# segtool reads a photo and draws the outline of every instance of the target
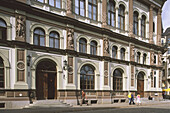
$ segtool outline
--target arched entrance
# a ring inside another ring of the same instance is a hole
[[[146,75],[142,72],[139,72],[137,78],[137,93],[140,94],[141,97],[144,97],[144,75]]]
[[[53,61],[46,59],[42,61],[41,61],[37,64],[36,73],[36,94],[37,100],[48,99],[56,99],[57,97],[57,75],[56,77],[57,73],[56,65]]]

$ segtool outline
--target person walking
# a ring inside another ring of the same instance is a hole
[[[131,93],[129,91],[128,97],[129,101],[129,105],[131,105]]]
[[[137,105],[140,105],[141,103],[140,94],[138,94],[136,98],[137,100]]]
[[[134,105],[135,104],[134,101],[134,96],[135,95],[131,94],[131,101]]]
[[[81,106],[83,106],[81,105],[85,103],[85,97],[87,99],[85,92],[82,90],[82,99],[80,105]],[[87,104],[88,106],[88,103]]]

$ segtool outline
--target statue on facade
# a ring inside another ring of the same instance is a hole
[[[109,54],[109,42],[108,38],[104,38],[104,54],[107,55]]]
[[[21,38],[25,38],[25,26],[26,28],[25,23],[25,18],[21,16],[17,16],[16,19],[16,37]]]
[[[162,63],[162,54],[159,54],[159,65],[163,64]]]
[[[74,30],[72,29],[68,29],[67,33],[68,41],[68,48],[72,48],[73,50],[74,46]]]

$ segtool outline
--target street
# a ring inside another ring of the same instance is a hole
[[[54,108],[44,108],[28,109],[0,109],[0,113],[62,113],[60,112],[67,113],[80,113],[78,112],[85,113],[105,113],[103,112],[112,113],[170,113],[170,103],[165,103],[158,105],[142,106],[131,106],[124,108],[112,107],[114,108],[97,108],[89,107],[85,108],[81,107],[73,108],[75,107],[70,107]]]

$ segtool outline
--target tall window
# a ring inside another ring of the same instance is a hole
[[[141,21],[141,36],[144,37],[146,36],[146,18],[143,14]]]
[[[155,22],[153,22],[153,32],[155,32]]]
[[[5,40],[6,38],[7,30],[7,26],[4,20],[0,19],[0,40]]]
[[[133,17],[133,33],[136,35],[138,35],[138,12],[135,11]]]
[[[0,88],[4,88],[4,80],[5,82],[4,77],[4,67],[3,60],[0,56]]]
[[[146,60],[147,54],[143,54],[143,64],[146,64]]]
[[[60,42],[59,39],[59,34],[58,33],[53,31],[53,32],[50,33],[49,38],[49,46],[53,48],[59,48],[60,44],[58,43]]]
[[[87,49],[87,43],[86,39],[82,38],[79,40],[79,52],[81,52],[86,53]]]
[[[156,64],[156,55],[154,55],[154,64]]]
[[[94,80],[95,78],[94,67],[90,65],[86,65],[82,67],[80,73],[80,89],[94,89],[94,84],[95,86]]]
[[[168,76],[170,76],[170,67],[168,70]]]
[[[116,19],[115,14],[115,2],[113,0],[109,0],[108,5],[108,25],[110,25],[114,27],[115,27],[115,23]]]
[[[122,5],[119,6],[118,15],[118,27],[119,29],[124,30],[125,29],[124,25],[125,27],[125,12],[124,14],[125,7]]]
[[[140,57],[141,53],[139,52],[137,52],[137,63],[140,63]]]
[[[121,60],[125,60],[125,49],[123,48],[121,48],[120,53],[120,58]]]
[[[34,45],[45,46],[45,34],[44,30],[40,28],[36,28],[34,31]]]
[[[90,54],[96,55],[97,53],[97,42],[95,41],[91,41],[90,44]]]
[[[97,0],[88,0],[88,4],[89,16],[90,19],[97,20]]]
[[[112,57],[116,59],[117,57],[117,48],[118,47],[114,46],[112,48]]]
[[[75,0],[75,13],[82,16],[85,16],[85,0]]]
[[[113,90],[115,91],[119,91],[123,90],[123,78],[122,80],[123,76],[123,71],[120,69],[116,69],[113,74]]]
[[[156,71],[154,71],[154,86],[156,89]]]
[[[57,8],[61,8],[61,0],[48,0],[50,6],[56,7]]]

